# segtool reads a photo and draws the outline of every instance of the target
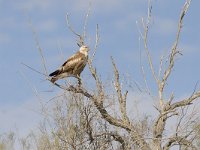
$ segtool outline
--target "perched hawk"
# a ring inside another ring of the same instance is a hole
[[[73,55],[59,68],[55,71],[48,75],[52,77],[51,80],[52,84],[53,83],[59,79],[61,79],[67,77],[74,76],[79,78],[81,73],[86,65],[87,63],[88,58],[88,54],[89,48],[87,46],[83,45],[84,46],[81,46],[78,52],[77,52]]]

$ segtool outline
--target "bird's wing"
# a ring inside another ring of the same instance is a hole
[[[73,55],[61,66],[62,68],[62,72],[67,72],[74,69],[77,65],[85,61],[85,59],[84,55],[79,52],[77,52],[77,53]]]

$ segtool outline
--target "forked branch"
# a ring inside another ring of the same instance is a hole
[[[164,72],[164,74],[161,80],[161,83],[159,80],[159,97],[161,104],[161,109],[160,114],[155,122],[153,130],[154,132],[154,139],[155,137],[154,143],[156,146],[161,148],[161,141],[165,128],[166,122],[168,118],[170,112],[179,107],[188,105],[194,100],[200,96],[200,92],[197,92],[193,94],[190,98],[171,104],[171,103],[173,99],[173,93],[168,103],[164,104],[163,101],[163,91],[166,84],[167,80],[171,73],[173,66],[174,68],[175,55],[179,53],[177,49],[177,48],[179,41],[181,31],[183,22],[183,19],[187,11],[190,4],[191,0],[186,0],[186,1],[180,15],[176,37],[176,39],[172,47],[170,54],[169,64],[167,68]]]
[[[167,68],[164,72],[164,74],[162,78],[162,80],[159,87],[161,93],[162,93],[166,84],[167,80],[171,73],[173,66],[174,68],[174,63],[175,57],[177,54],[181,54],[180,53],[177,48],[179,42],[181,30],[183,25],[183,20],[186,13],[190,5],[191,0],[187,0],[185,3],[180,15],[178,26],[177,32],[176,34],[176,38],[174,43],[171,49],[169,61],[169,64]]]

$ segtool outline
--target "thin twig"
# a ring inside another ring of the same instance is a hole
[[[140,45],[140,36],[139,39],[139,43],[140,57],[140,65],[141,73],[143,76],[143,80],[146,88],[146,92],[150,95],[152,95],[149,87],[147,82],[146,75],[143,64],[142,63],[142,51]]]
[[[75,31],[71,25],[70,22],[69,18],[69,14],[67,12],[66,17],[66,19],[68,27],[69,28],[71,32],[80,37],[81,35],[76,32]]]
[[[83,32],[83,39],[86,39],[86,32],[88,21],[89,16],[91,11],[91,2],[89,2],[89,5],[88,10],[85,17],[84,21]]]
[[[144,33],[143,38],[145,51],[147,56],[149,65],[153,76],[157,84],[159,82],[155,73],[155,71],[152,60],[151,55],[149,50],[147,41],[148,37],[149,28],[151,20],[152,7],[151,2],[150,0],[149,0],[148,5],[148,14],[146,24],[142,18],[142,22],[144,29]]]
[[[99,27],[97,23],[96,27],[96,31],[95,44],[93,53],[91,57],[91,61],[92,63],[95,56],[96,52],[99,42],[99,37],[100,39],[99,32]]]
[[[70,31],[74,34],[79,37],[79,39],[78,43],[77,43],[80,48],[83,44],[84,46],[84,39],[81,35],[76,32],[75,31],[71,25],[70,22],[69,18],[69,14],[67,12],[66,17],[67,25]]]
[[[27,65],[22,62],[21,64],[35,72],[42,75],[46,77],[50,77],[45,74]]]
[[[43,51],[40,45],[37,34],[32,24],[32,22],[30,18],[29,17],[29,21],[30,27],[31,27],[35,42],[36,42],[37,49],[39,50],[39,53],[41,57],[43,68],[46,75],[47,77],[48,75],[48,71],[47,71],[45,58],[43,54]]]

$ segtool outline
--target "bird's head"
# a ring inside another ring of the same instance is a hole
[[[88,55],[89,47],[84,45],[82,46],[81,46],[79,51],[86,56]]]

